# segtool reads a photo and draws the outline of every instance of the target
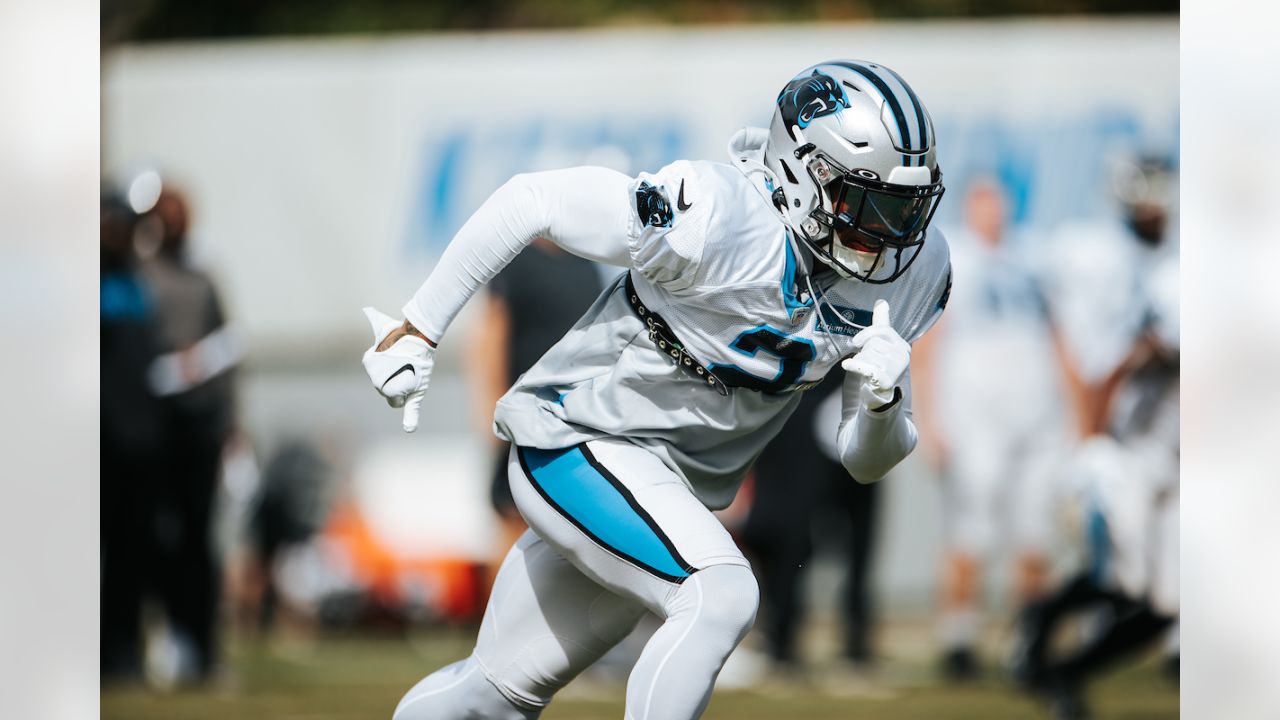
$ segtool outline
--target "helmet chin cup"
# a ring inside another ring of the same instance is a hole
[[[884,253],[867,253],[843,247],[836,242],[833,246],[833,255],[842,265],[857,269],[859,277],[869,277],[882,267]]]

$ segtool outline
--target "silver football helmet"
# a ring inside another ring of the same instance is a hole
[[[926,230],[944,190],[936,156],[936,144],[931,119],[916,95],[899,75],[881,64],[854,60],[833,60],[805,69],[785,86],[778,97],[764,159],[781,185],[774,190],[774,201],[783,211],[793,232],[817,257],[841,275],[871,283],[888,283],[902,275],[917,257],[925,240]]]

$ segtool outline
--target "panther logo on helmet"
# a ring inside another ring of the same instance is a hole
[[[850,102],[845,92],[832,77],[814,69],[811,76],[794,78],[784,89],[778,99],[778,105],[787,124],[788,132],[793,125],[804,129],[816,118],[830,115],[850,106]]]

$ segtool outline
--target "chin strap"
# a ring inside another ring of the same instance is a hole
[[[837,318],[850,327],[862,327],[839,312],[836,308],[827,298],[825,293],[817,292],[811,280],[811,274],[805,273],[804,278],[810,294],[815,299],[815,305],[825,305],[828,310]],[[834,333],[826,322],[820,308],[817,314],[817,320],[829,334]]]
[[[809,274],[805,273],[804,278],[811,297],[814,299],[815,305],[825,304],[825,297],[816,293]],[[832,334],[831,327],[827,324],[819,306],[817,314],[817,321],[828,334]]]
[[[782,189],[778,188],[773,194],[773,201],[783,215],[791,229],[787,234],[787,241],[792,244],[793,252],[805,259],[800,268],[807,288],[816,305],[825,305],[833,315],[851,327],[857,327],[857,325],[841,314],[827,298],[824,293],[816,291],[811,279],[812,275],[812,263],[821,262],[820,258],[805,244],[798,248],[791,233],[801,231],[791,226],[785,195]],[[833,332],[824,318],[820,308],[817,314],[817,321],[829,334]]]
[[[773,192],[771,197],[774,204],[778,211],[789,218],[785,193],[781,187],[777,187]]]
[[[840,313],[824,294],[816,291],[811,279],[812,273],[812,263],[821,262],[817,255],[805,245],[798,247],[793,239],[792,232],[798,233],[803,232],[792,223],[785,193],[782,188],[778,187],[771,193],[771,199],[774,206],[783,217],[785,224],[791,229],[787,234],[787,241],[792,244],[792,248],[798,257],[804,257],[805,261],[800,264],[803,277],[810,295],[815,300],[815,305],[820,304],[825,305],[833,315],[851,327],[860,327]],[[829,334],[833,332],[819,309],[817,320]],[[833,268],[834,272],[840,273]]]

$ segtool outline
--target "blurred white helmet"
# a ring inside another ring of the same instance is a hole
[[[782,185],[774,190],[774,202],[785,211],[791,228],[817,258],[844,276],[872,283],[889,283],[905,272],[921,250],[929,223],[944,191],[936,157],[936,144],[931,119],[916,95],[898,74],[880,64],[853,60],[834,60],[807,68],[789,82],[778,97],[764,160]]]

